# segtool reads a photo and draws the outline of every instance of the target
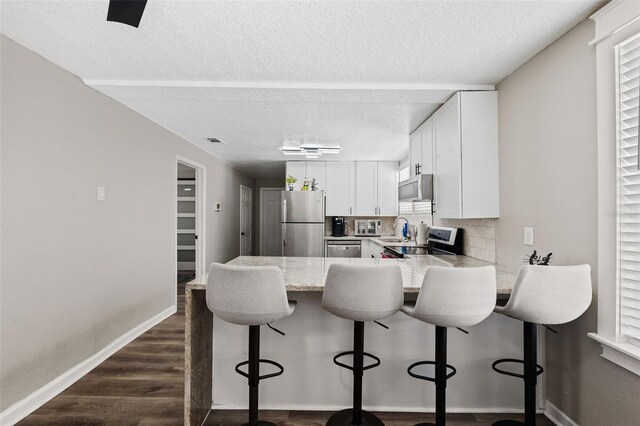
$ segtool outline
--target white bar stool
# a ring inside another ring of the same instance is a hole
[[[334,413],[327,422],[327,426],[360,425],[370,425],[383,426],[383,422],[373,414],[362,410],[362,380],[364,370],[380,366],[380,359],[374,355],[364,352],[364,322],[381,320],[399,311],[403,302],[403,287],[401,271],[398,265],[369,265],[365,266],[340,264],[332,264],[329,268],[323,293],[322,308],[339,317],[354,321],[354,351],[343,352],[334,357],[335,364],[353,371],[354,380],[353,391],[353,408]],[[353,367],[343,363],[337,359],[353,353]],[[364,366],[364,356],[375,360],[372,364]]]
[[[496,422],[493,426],[510,426],[519,425],[534,426],[536,422],[536,394],[537,376],[543,372],[543,368],[537,364],[537,325],[563,324],[574,320],[585,312],[592,300],[590,265],[564,266],[527,266],[521,268],[509,300],[504,307],[496,307],[495,312],[523,321],[524,341],[524,360],[504,359],[495,361],[492,366],[496,372],[524,379],[525,389],[525,421],[505,420]],[[506,362],[524,364],[524,374],[519,374],[497,368],[501,364]]]
[[[260,380],[281,375],[285,369],[279,364],[270,360],[260,359],[260,326],[266,324],[271,328],[270,323],[280,320],[292,314],[296,303],[287,299],[283,273],[280,268],[273,266],[252,267],[227,265],[212,263],[209,270],[206,297],[208,307],[216,316],[232,324],[249,326],[249,360],[239,363],[235,368],[237,372],[248,379],[249,389],[249,422],[244,425],[253,426],[275,426],[274,422],[258,421],[258,385]],[[280,371],[260,376],[259,367],[261,362],[276,366]],[[241,371],[240,367],[248,364],[248,373]]]
[[[453,366],[447,364],[447,327],[465,327],[474,325],[482,321],[492,313],[496,303],[496,283],[495,270],[493,266],[474,268],[459,268],[437,267],[433,266],[427,269],[420,292],[414,306],[407,304],[402,308],[403,312],[412,317],[424,322],[435,325],[435,361],[422,361],[414,363],[408,368],[408,372],[412,377],[435,382],[436,390],[436,426],[445,425],[446,419],[446,388],[447,380],[457,373]],[[414,368],[421,365],[435,365],[435,377],[428,377],[412,372]],[[433,423],[421,423],[415,426],[433,425]]]

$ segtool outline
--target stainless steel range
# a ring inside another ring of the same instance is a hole
[[[387,257],[394,258],[400,258],[424,255],[462,255],[462,241],[463,229],[459,228],[444,227],[434,226],[430,226],[428,230],[427,241],[427,246],[384,246],[383,254]]]

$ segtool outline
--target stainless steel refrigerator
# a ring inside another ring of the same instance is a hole
[[[302,257],[323,257],[324,251],[324,221],[325,217],[324,196],[324,191],[283,191],[281,200],[282,204],[282,250],[283,256]]]

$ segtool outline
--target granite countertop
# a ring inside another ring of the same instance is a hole
[[[350,236],[344,236],[340,237],[330,236],[325,236],[324,239],[327,240],[361,240],[365,239],[370,241],[376,244],[381,246],[396,247],[426,247],[426,244],[422,245],[416,244],[416,242],[411,240],[405,241],[384,241],[383,238],[397,238],[393,235],[371,236],[362,236],[352,235]]]
[[[232,260],[227,264],[246,266],[278,266],[283,270],[287,291],[322,291],[329,266],[334,263],[361,265],[390,264],[398,264],[402,272],[404,289],[406,293],[415,293],[419,292],[426,270],[430,266],[465,267],[476,267],[490,265],[496,267],[497,289],[497,295],[509,295],[515,283],[517,272],[505,267],[465,256],[434,256],[428,255],[405,259],[344,258],[300,257],[241,256]],[[206,275],[195,279],[187,284],[187,288],[192,290],[205,289],[207,284]]]
[[[378,236],[375,237],[371,236],[352,235],[336,237],[336,236],[329,235],[325,235],[324,238],[326,240],[362,240],[364,239],[369,240],[387,237],[387,238],[392,237],[394,237],[392,235]]]

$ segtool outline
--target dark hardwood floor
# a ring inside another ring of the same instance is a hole
[[[72,386],[20,422],[19,426],[40,425],[115,425],[119,426],[138,425],[183,425],[184,361],[184,286],[179,286],[177,313],[156,326],[119,351]],[[323,412],[279,411],[266,411],[260,415],[265,419],[284,426],[298,426],[324,425],[331,413]],[[472,425],[490,425],[495,421],[520,416],[493,414],[452,414],[447,417],[449,426]],[[420,421],[434,421],[434,414],[400,413],[378,413],[382,420],[389,426],[413,425]],[[247,420],[247,413],[242,411],[213,411],[205,422],[207,426],[218,425],[231,426],[244,424]],[[554,425],[546,417],[538,415],[538,426]]]

